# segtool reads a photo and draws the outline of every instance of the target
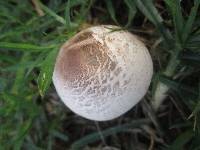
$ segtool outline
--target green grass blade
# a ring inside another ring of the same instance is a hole
[[[32,61],[26,60],[26,61],[18,63],[16,62],[15,64],[8,67],[2,68],[0,68],[0,71],[7,72],[11,72],[15,73],[19,68],[22,69],[29,69],[27,68],[31,67],[32,64],[34,64],[34,61]]]
[[[154,24],[162,36],[165,40],[168,46],[170,47],[171,46],[173,42],[172,41],[172,36],[168,29],[163,25],[163,20],[162,18],[159,14],[159,13],[155,7],[152,1],[153,0],[134,0],[134,2],[140,11]]]
[[[193,115],[197,115],[200,111],[200,99],[198,99],[198,101],[195,107],[194,108],[192,113]]]
[[[137,12],[136,7],[133,1],[131,0],[124,0],[125,3],[129,9],[128,12],[129,10],[128,17],[128,21],[126,25],[125,26],[125,27],[129,27],[130,26],[133,19],[136,13]]]
[[[114,127],[109,128],[101,132],[104,137],[105,137],[115,134],[122,132],[127,132],[128,129],[137,128],[141,127],[142,125],[147,124],[151,121],[147,119],[137,119],[139,120],[135,120],[130,123],[129,123],[122,125]],[[73,143],[71,147],[73,150],[77,150],[82,148],[88,144],[92,143],[99,140],[100,138],[101,140],[101,137],[99,133],[97,132],[90,134]]]
[[[27,133],[31,127],[32,125],[32,120],[30,119],[26,121],[23,123],[23,124],[18,130],[17,136],[15,140],[14,139],[14,144],[15,150],[21,150],[22,148],[23,143],[24,139],[27,134]]]
[[[66,5],[65,12],[65,17],[67,29],[68,28],[72,27],[71,26],[71,21],[70,14],[70,10],[71,0],[68,0]]]
[[[179,92],[184,93],[189,93],[196,96],[198,95],[198,92],[193,88],[179,83],[171,79],[164,76],[160,76],[159,78],[161,82],[162,82],[169,87],[175,91],[181,93]]]
[[[197,103],[193,109],[192,114],[188,117],[191,118],[193,116],[198,115],[198,114],[200,111],[200,78],[199,81],[199,85],[198,90],[199,88],[198,93]]]
[[[187,131],[183,133],[180,134],[173,143],[170,147],[169,150],[180,150],[184,149],[184,145],[190,141],[194,135],[193,131],[189,130],[190,131]]]
[[[106,6],[111,17],[114,22],[118,25],[118,22],[116,18],[115,11],[114,6],[113,8],[112,0],[105,0]]]
[[[195,0],[193,8],[191,10],[188,20],[187,20],[185,25],[183,29],[182,36],[183,44],[185,42],[191,32],[193,23],[194,23],[196,17],[200,2],[200,0]]]
[[[168,6],[170,10],[172,15],[175,28],[177,41],[178,42],[180,43],[181,41],[181,35],[183,30],[184,20],[182,14],[180,3],[180,0],[165,0],[165,2]]]
[[[83,22],[85,19],[86,21],[87,15],[89,12],[91,8],[95,2],[95,0],[88,0],[84,1],[84,2],[81,6],[79,16],[76,16],[76,17],[78,24],[84,23]]]
[[[41,66],[44,59],[46,55],[46,53],[42,53],[37,57],[36,61],[35,59],[34,62],[32,62],[29,66],[25,75],[25,77],[27,77],[35,67],[40,67]]]
[[[57,51],[59,50],[55,49],[51,51],[44,61],[41,67],[41,69],[38,79],[38,85],[39,91],[41,96],[44,96],[45,93],[49,87],[51,83],[52,79],[53,70],[57,53]]]
[[[20,89],[20,87],[22,87],[25,82],[24,76],[25,74],[25,68],[18,67],[18,71],[17,69],[15,80],[12,88],[12,92],[14,93],[18,93]],[[24,53],[24,55],[23,55],[21,60],[20,63],[22,63],[27,62],[30,58],[30,53]]]
[[[8,55],[4,54],[1,53],[0,58],[0,62],[5,62],[3,63],[7,62],[5,63],[12,63],[10,64],[16,63],[18,59],[17,58],[13,58],[13,56],[11,56],[7,54]]]
[[[152,85],[152,91],[151,89],[152,92],[154,96],[157,88],[157,85],[160,81],[161,72],[158,72],[154,74],[152,78],[152,82],[153,80]]]
[[[66,22],[64,18],[58,15],[53,11],[46,6],[40,2],[39,3],[41,7],[47,14],[51,16],[56,20],[64,25],[66,25]]]
[[[180,58],[184,60],[194,61],[195,62],[199,63],[200,66],[200,53],[199,52],[189,51],[187,52],[186,52],[180,55]]]
[[[163,20],[161,16],[160,17],[159,13],[155,7],[152,1],[153,0],[135,0],[137,6],[144,15],[155,25],[157,25],[157,24],[162,22]]]
[[[0,93],[2,93],[6,87],[7,85],[8,80],[7,82],[7,80],[9,79],[0,77]],[[1,116],[1,112],[0,114]],[[0,96],[0,98],[1,98],[1,97]]]
[[[70,0],[70,7],[79,6],[77,5],[82,5],[86,2],[85,1],[79,0]]]
[[[58,138],[63,141],[67,142],[69,139],[69,137],[62,133],[56,130],[54,130],[50,133],[52,133],[52,136]]]
[[[199,79],[199,83],[198,86],[199,84],[198,88],[199,90],[198,89],[199,93],[198,91],[199,94],[198,99],[200,99],[200,77]]]
[[[55,48],[55,45],[45,46],[38,46],[30,44],[20,43],[14,43],[4,42],[0,42],[0,49],[5,50],[17,51],[32,52],[37,52],[49,50]]]
[[[184,65],[191,66],[199,68],[200,66],[200,53],[198,52],[196,52],[188,50],[189,51],[184,51],[179,55],[179,59],[181,60]]]

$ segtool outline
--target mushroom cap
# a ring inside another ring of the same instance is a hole
[[[53,75],[53,82],[57,92],[61,99],[72,111],[81,116],[91,120],[102,121],[110,120],[120,116],[129,110],[140,101],[147,91],[153,74],[153,67],[152,60],[148,51],[144,44],[135,36],[129,32],[121,30],[112,31],[118,26],[104,25],[91,27],[80,32],[65,43],[62,46],[57,57]]]

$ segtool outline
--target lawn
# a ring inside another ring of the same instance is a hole
[[[0,150],[80,150],[183,150],[200,150],[200,87],[200,9],[199,11],[200,0],[0,0]],[[147,93],[138,104],[125,114],[113,120],[101,122],[94,121],[86,119],[72,112],[61,100],[58,95],[52,82],[52,76],[57,55],[62,44],[67,41],[80,31],[89,27],[105,24],[120,26],[122,30],[128,31],[138,36],[148,49],[153,61],[154,71],[150,86]]]

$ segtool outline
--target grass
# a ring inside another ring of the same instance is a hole
[[[114,147],[120,149],[133,150],[140,149],[156,149],[160,150],[167,149],[180,149],[195,150],[200,149],[200,137],[199,133],[200,125],[200,37],[200,23],[199,8],[200,0],[186,0],[182,1],[176,0],[153,1],[149,0],[118,0],[120,1],[108,0],[101,1],[95,0],[67,0],[69,1],[57,0],[42,1],[36,0],[29,1],[19,0],[17,1],[11,0],[0,1],[0,150],[15,149],[13,150],[26,149],[32,150],[77,149],[84,149]],[[150,51],[154,62],[154,75],[151,86],[146,96],[139,104],[126,114],[119,118],[112,121],[96,123],[77,116],[67,109],[59,99],[51,82],[52,73],[56,56],[60,46],[67,40],[80,30],[90,26],[99,24],[111,24],[118,25],[141,37]]]

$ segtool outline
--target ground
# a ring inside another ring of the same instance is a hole
[[[181,150],[196,150],[200,149],[199,120],[200,92],[200,19],[199,8],[200,0],[139,0],[70,0],[66,1],[62,0],[31,0],[27,1],[21,0],[0,0],[0,125],[0,149],[5,150],[13,149],[46,150],[82,149],[89,150],[95,149],[100,150],[116,150],[120,149],[125,150],[160,150],[164,149]],[[136,35],[145,43],[152,57],[154,66],[154,73],[149,90],[143,99],[132,109],[124,115],[114,120],[103,122],[96,122],[88,120],[76,115],[64,105],[58,96],[52,83],[52,74],[55,61],[60,46],[78,32],[88,27],[102,24],[109,24],[121,26],[122,30],[127,30]]]

